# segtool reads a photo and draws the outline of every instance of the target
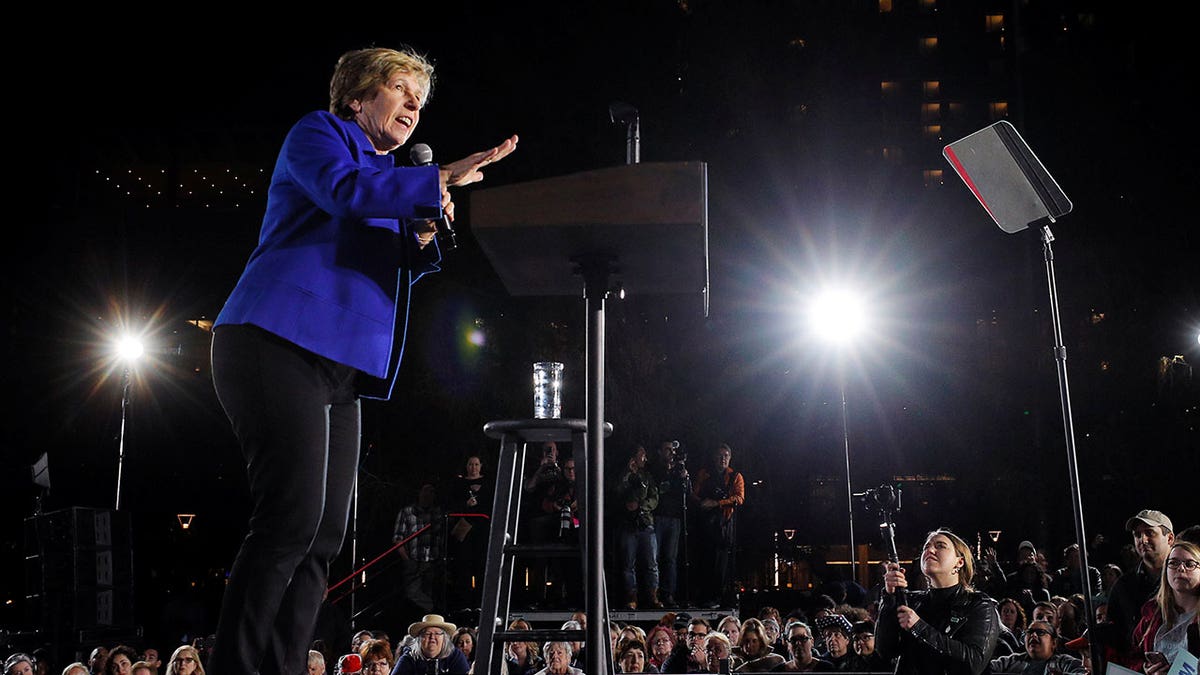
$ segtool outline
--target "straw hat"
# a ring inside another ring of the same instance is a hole
[[[442,615],[434,614],[428,614],[423,617],[421,621],[411,624],[408,629],[409,636],[418,637],[426,628],[433,627],[439,628],[449,635],[454,634],[457,630],[457,625],[446,622]]]

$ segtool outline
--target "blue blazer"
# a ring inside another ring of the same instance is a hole
[[[441,218],[441,196],[437,166],[395,167],[393,155],[378,155],[359,125],[322,111],[307,114],[288,132],[273,172],[259,241],[235,287],[215,321],[214,328],[227,324],[254,324],[309,351],[360,370],[359,392],[366,397],[389,398],[403,350],[411,285],[425,273],[439,270],[440,253],[435,242],[420,250],[408,220]]]

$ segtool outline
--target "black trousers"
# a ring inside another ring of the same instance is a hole
[[[220,615],[215,648],[206,670],[214,675],[295,675],[306,670],[307,654],[328,579],[329,566],[341,548],[346,531],[360,445],[360,406],[354,391],[355,369],[325,359],[253,326],[227,325],[215,329],[212,350],[212,372],[218,398],[231,422],[245,459],[253,508],[247,534],[233,564]]]

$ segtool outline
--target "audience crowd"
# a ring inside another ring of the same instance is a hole
[[[1093,645],[1105,661],[1153,675],[1167,673],[1174,663],[1200,654],[1197,626],[1200,592],[1200,526],[1177,532],[1169,516],[1146,508],[1123,523],[1136,559],[1098,560],[1102,567],[1083,567],[1078,545],[1049,550],[1026,539],[1004,563],[995,549],[972,549],[945,529],[930,533],[915,572],[890,563],[873,589],[851,582],[827,581],[815,592],[798,593],[798,606],[781,611],[773,607],[741,607],[713,621],[670,606],[656,621],[608,624],[613,673],[712,673],[790,671],[880,673],[1090,673]],[[434,612],[411,623],[398,641],[385,630],[359,630],[344,646],[315,641],[309,650],[308,675],[360,672],[372,675],[466,675],[487,659],[489,646],[476,643],[477,627],[455,625]],[[653,533],[652,505],[660,494],[678,493],[687,471],[677,471],[671,445],[665,444],[656,464],[640,446],[632,455],[622,483],[625,582],[610,601],[614,606],[659,608],[676,593],[673,573],[669,587],[662,587]],[[52,664],[47,650],[14,653],[5,660],[3,675],[204,675],[211,641],[202,639],[174,647],[165,662],[153,646],[96,645],[84,660]],[[583,642],[569,640],[511,642],[503,645],[501,671],[507,675],[583,675],[586,662]],[[525,488],[538,492],[534,515],[563,514],[539,534],[547,538],[576,525],[573,478],[548,468],[559,460],[552,449]],[[704,497],[732,516],[743,497],[721,492]],[[563,630],[584,630],[588,618],[580,611],[563,610]],[[532,630],[529,621],[514,619],[508,630]],[[730,477],[728,446],[722,446],[721,466]],[[933,601],[940,597],[953,598],[942,612]],[[479,483],[478,458],[474,458],[471,484]],[[462,491],[475,502],[479,489]],[[420,594],[424,604],[430,601],[426,586]]]

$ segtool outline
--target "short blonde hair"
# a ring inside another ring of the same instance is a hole
[[[349,120],[355,117],[350,105],[352,101],[360,101],[372,99],[377,88],[386,85],[396,73],[412,74],[424,89],[419,96],[422,107],[429,101],[434,86],[434,66],[428,58],[408,47],[399,50],[386,48],[368,48],[346,52],[338,60],[330,84],[330,102],[329,111],[343,119]]]

